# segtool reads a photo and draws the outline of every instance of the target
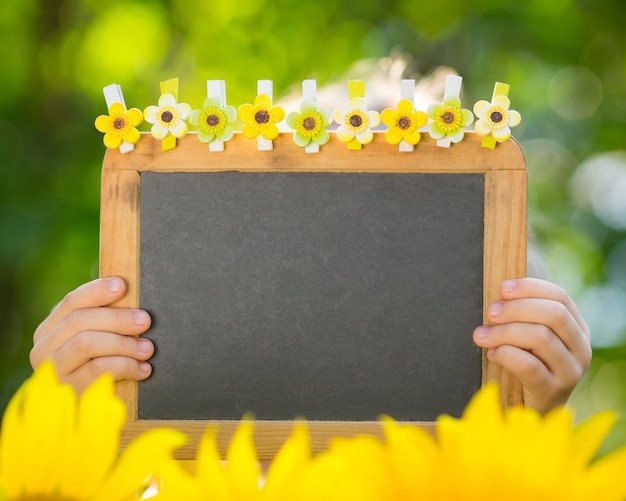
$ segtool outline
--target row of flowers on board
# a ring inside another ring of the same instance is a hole
[[[493,148],[497,142],[504,142],[511,137],[511,129],[521,122],[521,114],[510,108],[510,101],[506,94],[509,85],[496,83],[496,89],[506,86],[506,92],[495,91],[491,101],[480,100],[475,103],[472,111],[463,108],[458,93],[446,94],[442,102],[432,102],[425,111],[415,109],[412,99],[401,99],[395,109],[389,108],[380,112],[368,109],[362,81],[352,81],[349,85],[362,83],[360,93],[358,85],[351,87],[349,106],[332,111],[318,107],[315,97],[305,97],[301,102],[299,112],[286,113],[282,107],[273,105],[270,95],[260,92],[252,103],[243,104],[237,108],[224,104],[219,97],[207,97],[200,108],[193,110],[189,104],[177,100],[176,93],[162,92],[157,104],[146,107],[143,112],[137,108],[127,109],[123,102],[113,102],[108,109],[109,114],[97,117],[95,127],[104,134],[104,144],[110,148],[136,144],[141,137],[137,128],[144,120],[151,125],[151,133],[156,139],[164,141],[164,150],[175,146],[175,140],[188,134],[190,125],[196,129],[198,140],[211,146],[222,145],[218,150],[233,137],[235,120],[241,119],[243,136],[251,139],[260,138],[270,143],[280,134],[277,124],[286,118],[286,123],[293,131],[293,142],[308,152],[316,151],[329,140],[328,126],[337,121],[336,136],[351,149],[359,149],[373,140],[373,129],[381,122],[387,126],[384,135],[386,141],[404,151],[411,151],[421,138],[420,130],[428,124],[428,133],[441,147],[462,141],[467,127],[474,123],[474,131],[483,137],[483,146]]]

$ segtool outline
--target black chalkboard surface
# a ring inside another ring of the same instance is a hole
[[[481,352],[472,343],[472,330],[482,323],[483,293],[484,174],[464,174],[237,172],[170,173],[144,172],[141,177],[140,305],[152,313],[154,325],[148,335],[157,346],[152,377],[139,384],[139,419],[239,419],[248,411],[259,419],[374,420],[384,413],[402,420],[433,420],[442,412],[458,416],[481,383]]]

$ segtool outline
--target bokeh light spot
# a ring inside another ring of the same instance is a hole
[[[555,112],[567,120],[575,121],[588,118],[596,111],[602,100],[602,87],[600,79],[586,67],[566,67],[557,71],[548,83],[547,92],[550,105]]]

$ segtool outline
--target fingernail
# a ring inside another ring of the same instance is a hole
[[[116,293],[120,291],[122,287],[122,281],[118,278],[112,278],[108,279],[107,284],[108,290],[112,293]]]
[[[151,372],[151,366],[150,364],[146,362],[143,362],[139,364],[139,368],[142,373],[146,374]]]
[[[149,318],[148,314],[144,311],[140,310],[139,311],[135,311],[132,315],[134,323],[138,325],[142,326],[148,323],[149,319]]]
[[[141,352],[148,353],[152,351],[152,343],[150,340],[143,338],[139,338],[138,341],[138,346]]]
[[[503,292],[510,293],[514,292],[517,287],[517,281],[513,280],[507,280],[503,282],[502,287]]]
[[[480,339],[484,339],[488,337],[490,330],[491,329],[487,326],[481,326],[476,329],[474,334],[476,338]]]
[[[488,313],[490,317],[495,317],[499,316],[502,312],[503,306],[501,302],[497,302],[491,304],[488,309]]]

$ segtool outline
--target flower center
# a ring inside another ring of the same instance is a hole
[[[309,131],[313,130],[316,126],[316,122],[314,118],[312,117],[305,117],[302,123],[302,127],[306,130]]]
[[[213,127],[217,126],[220,122],[220,119],[217,115],[213,114],[212,114],[207,116],[206,122],[209,126]]]
[[[170,111],[164,111],[161,115],[161,120],[166,123],[170,123],[172,121],[174,117],[172,112]]]
[[[490,114],[490,120],[494,123],[500,123],[503,119],[503,115],[502,113],[498,111],[495,111]]]
[[[124,128],[125,126],[125,121],[123,118],[119,117],[113,121],[113,128],[117,130],[120,130]]]
[[[397,121],[397,125],[401,130],[405,130],[409,128],[411,124],[411,121],[406,117],[402,117]]]
[[[350,117],[349,121],[352,126],[356,128],[361,126],[363,122],[361,115],[355,114]]]
[[[254,119],[257,124],[264,124],[268,122],[269,122],[270,116],[269,112],[266,110],[259,110],[261,111],[256,112],[254,116]]]
[[[441,115],[441,119],[444,123],[449,124],[450,124],[454,123],[455,119],[455,115],[454,113],[450,111],[446,111]]]

